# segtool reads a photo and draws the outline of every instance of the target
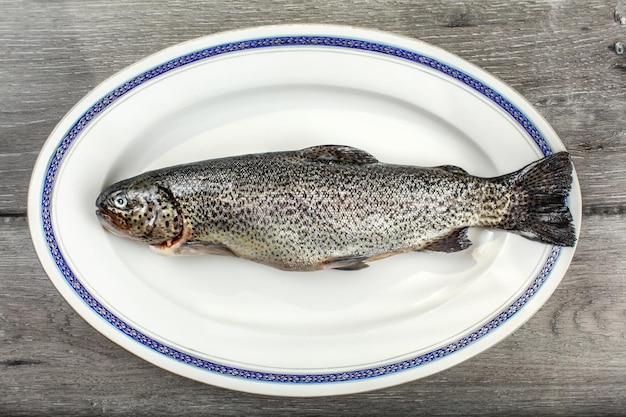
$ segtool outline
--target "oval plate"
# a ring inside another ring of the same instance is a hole
[[[505,174],[564,147],[552,128],[520,95],[489,74],[451,54],[416,40],[368,30],[329,26],[275,26],[212,35],[169,48],[128,67],[96,87],[65,116],[46,141],[33,172],[29,193],[29,221],[33,242],[44,269],[67,302],[98,331],[143,359],[186,377],[227,388],[264,394],[310,396],[361,392],[414,380],[450,367],[490,347],[514,331],[540,308],[561,281],[575,249],[546,246],[502,231],[471,230],[472,248],[456,254],[410,253],[378,261],[363,271],[284,272],[236,258],[213,256],[170,258],[156,256],[147,246],[115,237],[102,229],[94,213],[95,198],[106,185],[147,170],[197,160],[255,152],[297,149],[320,144],[344,144],[364,149],[384,162],[426,166],[455,164],[480,177]],[[579,231],[581,216],[580,192],[576,176],[569,202]]]

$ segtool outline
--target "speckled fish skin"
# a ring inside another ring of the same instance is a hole
[[[294,151],[245,155],[211,160],[156,170],[114,184],[102,192],[96,203],[98,216],[107,229],[121,236],[145,242],[165,254],[209,253],[233,255],[285,270],[308,271],[331,268],[342,269],[359,269],[367,266],[367,262],[408,251],[421,250],[452,252],[465,249],[471,245],[466,235],[467,228],[477,226],[509,230],[535,240],[562,246],[573,246],[576,240],[572,218],[565,200],[570,190],[572,166],[568,153],[562,152],[533,163],[513,173],[495,178],[481,178],[470,175],[460,168],[451,166],[425,168],[381,163],[365,151],[345,146],[325,145]]]

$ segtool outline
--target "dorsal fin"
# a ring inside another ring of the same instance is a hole
[[[307,158],[330,163],[355,164],[359,165],[370,164],[379,162],[374,156],[362,150],[353,147],[338,145],[322,145],[303,149],[297,153],[300,155]]]
[[[457,166],[451,165],[441,165],[443,166],[439,166],[436,168],[442,169],[448,172],[455,174],[464,175],[468,175],[467,171]]]

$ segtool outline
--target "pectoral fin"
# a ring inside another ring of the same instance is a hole
[[[168,256],[187,255],[202,255],[207,254],[231,256],[236,256],[228,247],[220,244],[207,243],[201,242],[195,242],[186,242],[174,248],[169,248],[157,245],[151,245],[151,248],[160,254]]]
[[[187,253],[192,255],[197,254],[208,254],[228,256],[236,256],[227,246],[220,244],[212,244],[201,242],[188,242],[180,249]]]
[[[422,250],[451,253],[452,252],[457,252],[466,249],[471,246],[472,243],[467,236],[468,228],[460,228],[462,229],[457,229],[427,244]]]

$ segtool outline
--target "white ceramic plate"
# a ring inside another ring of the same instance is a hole
[[[102,334],[144,359],[180,375],[223,387],[265,394],[314,396],[370,390],[420,378],[454,365],[482,351],[510,334],[539,309],[562,279],[575,250],[544,245],[505,232],[472,230],[473,248],[456,254],[411,253],[377,261],[363,271],[284,272],[235,258],[214,256],[162,258],[144,245],[116,237],[102,229],[94,213],[94,201],[101,190],[110,183],[154,168],[201,159],[255,152],[298,149],[317,144],[345,144],[365,149],[383,162],[422,165],[457,164],[475,175],[492,176],[508,173],[564,147],[553,130],[525,100],[497,79],[459,58],[422,42],[379,32],[343,27],[313,26],[276,26],[217,34],[172,47],[128,67],[93,90],[66,115],[45,143],[32,177],[29,198],[29,219],[34,246],[50,279],[74,309]],[[581,215],[579,187],[575,179],[570,205],[579,229]]]

